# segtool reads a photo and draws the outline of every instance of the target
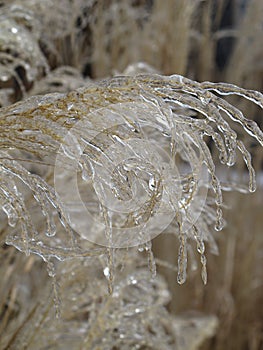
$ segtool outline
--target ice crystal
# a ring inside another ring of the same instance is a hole
[[[199,83],[178,75],[166,76],[150,74],[131,77],[119,76],[96,83],[91,83],[67,94],[52,94],[31,98],[1,110],[0,132],[1,136],[1,201],[10,225],[16,227],[5,240],[23,251],[36,253],[48,260],[52,256],[62,259],[78,256],[106,254],[108,262],[104,271],[109,283],[109,292],[113,292],[112,286],[114,278],[114,252],[118,247],[142,246],[148,254],[149,266],[153,277],[156,273],[150,243],[151,239],[167,229],[174,232],[179,237],[178,270],[178,282],[183,284],[187,275],[187,258],[190,240],[194,240],[201,260],[203,282],[207,282],[205,240],[216,250],[216,246],[211,233],[213,224],[216,231],[224,227],[222,187],[216,171],[216,163],[206,142],[206,135],[213,139],[221,164],[233,167],[239,150],[247,166],[249,175],[248,191],[253,192],[257,186],[249,152],[233,127],[233,122],[242,126],[245,131],[263,145],[263,134],[255,122],[246,118],[244,114],[220,95],[239,95],[263,108],[262,93],[246,90],[230,84],[204,82]],[[23,193],[25,187],[39,208],[46,223],[43,237],[43,226],[33,221],[32,208],[28,208]],[[29,166],[36,161],[49,169],[45,176],[34,173]],[[89,241],[107,247],[94,249],[86,248]],[[10,149],[15,149],[17,153],[11,153]],[[54,182],[50,176],[54,172]]]
[[[11,339],[7,333],[2,342],[11,348],[22,348],[26,346],[27,349],[43,348],[56,349],[99,349],[110,350],[114,348],[119,349],[138,349],[145,348],[153,350],[162,349],[180,350],[193,349],[209,336],[213,335],[217,325],[217,318],[210,316],[196,315],[192,316],[186,315],[172,316],[165,308],[170,299],[170,295],[167,289],[167,285],[162,277],[158,276],[154,279],[149,279],[149,273],[146,266],[142,264],[142,259],[133,250],[125,258],[127,267],[123,270],[120,265],[116,266],[118,273],[115,282],[115,289],[112,296],[108,296],[105,281],[100,273],[101,265],[98,259],[90,261],[86,259],[74,259],[58,266],[58,278],[61,294],[61,319],[59,323],[53,316],[52,302],[45,302],[50,291],[49,285],[45,286],[41,294],[41,300],[37,302],[29,316],[31,322],[26,322],[23,328],[19,331],[19,335]],[[51,264],[49,271],[54,277],[54,268]],[[108,269],[104,267],[104,271],[108,276]]]
[[[261,304],[260,236],[260,193],[245,199],[233,194],[225,201],[223,191],[255,192],[256,188],[255,168],[262,162],[263,147],[254,148],[258,142],[262,147],[262,132],[252,120],[260,121],[262,94],[224,83],[196,82],[178,75],[162,76],[157,74],[182,74],[197,80],[221,80],[262,90],[262,47],[259,43],[262,35],[263,2],[259,0],[230,2],[170,0],[110,1],[81,0],[0,0],[0,108],[21,100],[18,104],[0,110],[0,234],[2,246],[0,258],[0,349],[156,349],[196,350],[206,337],[214,335],[218,319],[214,316],[179,313],[187,301],[187,309],[212,310],[222,324],[212,342],[215,348],[261,347],[260,314],[251,311]],[[234,225],[227,236],[216,233],[225,226],[225,202],[238,201],[238,210],[233,212]],[[207,267],[216,273],[206,289],[197,281],[189,287],[198,269],[205,284],[208,280]],[[207,261],[207,252],[218,253],[220,248],[220,269],[213,265],[213,256]],[[168,278],[172,299],[161,273]],[[239,168],[248,181],[240,183]],[[98,78],[112,76],[116,78],[97,82]],[[178,288],[174,283],[182,284],[189,278],[187,286]],[[14,247],[27,254],[19,254]],[[162,231],[162,236],[151,242]]]
[[[93,3],[93,1],[88,2],[80,0],[73,1],[65,0],[54,3],[53,1],[45,0],[40,2],[35,0],[23,1],[13,1],[11,0],[0,6],[0,20],[1,24],[0,39],[0,106],[5,106],[26,97],[30,89],[30,94],[46,93],[56,91],[66,92],[83,85],[83,80],[77,70],[72,67],[62,67],[63,62],[77,66],[78,47],[83,49],[81,42],[73,48],[71,55],[65,54],[60,50],[62,46],[69,46],[65,43],[69,36],[74,37],[76,41],[79,40],[79,34],[83,27],[87,26],[87,17],[83,15],[83,11],[86,13]],[[51,74],[53,76],[48,75],[50,68],[56,68],[57,64],[61,66]],[[46,78],[41,82],[34,86],[41,78]],[[77,25],[77,21],[82,23]]]
[[[41,50],[35,37],[28,29],[11,18],[5,16],[5,13],[0,12],[0,20],[1,24],[0,39],[0,87],[6,87],[10,88],[10,83],[14,86],[11,90],[13,95],[15,94],[15,83],[18,85],[20,96],[24,97],[26,93],[27,87],[31,85],[34,80],[38,79],[46,73],[49,69],[47,61]],[[6,105],[12,99],[7,95],[4,102],[0,101],[1,105]],[[18,98],[13,97],[13,100]]]

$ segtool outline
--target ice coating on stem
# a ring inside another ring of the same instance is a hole
[[[233,166],[236,161],[236,152],[240,151],[249,173],[249,191],[253,192],[256,187],[255,173],[250,154],[234,128],[235,123],[241,124],[245,132],[263,145],[263,134],[259,126],[221,96],[232,94],[244,97],[263,108],[263,97],[259,92],[243,89],[233,85],[220,83],[199,83],[178,75],[168,76],[149,74],[134,76],[120,76],[94,83],[65,94],[52,94],[31,98],[1,110],[0,130],[1,138],[1,202],[12,226],[21,222],[21,233],[9,234],[7,241],[22,250],[35,253],[47,258],[52,256],[62,260],[74,256],[107,255],[105,271],[109,284],[109,292],[113,294],[114,266],[114,251],[120,247],[139,246],[146,250],[152,277],[157,274],[150,240],[170,226],[179,238],[178,269],[178,282],[183,283],[186,277],[188,242],[194,240],[201,258],[203,282],[207,281],[205,250],[205,241],[211,243],[213,251],[217,251],[211,232],[211,224],[219,231],[224,227],[222,190],[228,187],[222,184],[216,170],[218,161],[211,154],[211,150],[207,143],[208,136],[214,144],[222,165]],[[22,194],[7,185],[10,179],[16,184],[21,182],[26,186],[39,207],[46,224],[44,230],[48,240],[41,240],[43,228],[35,227]],[[43,176],[33,173],[25,163],[31,156],[34,161],[52,168]],[[79,195],[76,201],[73,195],[67,193],[70,187],[64,184],[73,184]],[[105,246],[93,251],[85,246],[87,241]],[[50,179],[49,175],[55,167],[55,178],[61,186],[59,190]],[[20,157],[12,156],[11,148],[20,151]],[[66,229],[67,235],[57,237],[61,231]],[[88,215],[80,215],[84,207]],[[203,167],[210,176],[204,177]],[[206,201],[207,191],[212,195]]]

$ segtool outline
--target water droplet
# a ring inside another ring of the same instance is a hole
[[[205,250],[205,245],[203,241],[199,240],[197,242],[197,249],[198,253],[203,254]]]
[[[105,267],[103,271],[104,274],[107,279],[110,277],[110,271],[109,267]]]
[[[90,180],[90,175],[88,171],[88,170],[85,165],[84,165],[82,169],[81,178],[82,176],[83,181],[84,181],[86,182]]]
[[[46,235],[47,237],[51,237],[55,236],[56,232],[56,225],[55,225],[52,215],[54,214],[52,214],[48,216],[47,222],[47,226]]]
[[[182,273],[180,273],[178,272],[177,276],[177,280],[178,284],[182,284],[185,283],[186,279],[186,275]]]
[[[0,80],[4,82],[8,81],[10,77],[7,75],[1,75],[0,78]]]
[[[50,228],[47,232],[46,230],[46,233],[45,233],[47,237],[54,237],[56,233],[56,227],[54,227]]]
[[[221,208],[217,208],[217,212],[216,221],[215,227],[214,227],[216,231],[221,231],[223,229],[224,225],[224,221],[222,217],[222,210]]]
[[[155,178],[153,177],[151,177],[149,181],[149,188],[152,192],[153,191],[156,189],[156,185]]]
[[[12,33],[16,34],[18,31],[18,29],[14,27],[12,27],[11,30]]]

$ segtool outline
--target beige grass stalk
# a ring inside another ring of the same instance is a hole
[[[262,89],[262,83],[257,78],[258,75],[262,79],[263,68],[262,61],[263,56],[262,33],[263,11],[263,2],[256,0],[247,1],[247,10],[243,13],[241,18],[236,18],[237,28],[237,33],[236,42],[234,46],[234,49],[224,75],[224,81],[231,81],[234,83],[250,88],[252,85],[254,89]]]
[[[177,1],[169,0],[165,2],[161,0],[154,1],[154,3],[151,16],[143,31],[142,44],[142,58],[164,73],[165,74],[170,74],[173,72],[179,74],[186,74],[190,45],[192,21],[194,12],[198,8],[199,1],[185,0],[179,0]]]

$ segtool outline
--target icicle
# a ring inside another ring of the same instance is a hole
[[[208,121],[214,122],[219,131],[223,132],[227,149],[229,153],[227,163],[230,166],[235,163],[235,156],[236,142],[237,134],[231,129],[229,125],[224,119],[221,115],[217,106],[214,102],[216,97],[211,96],[211,101],[208,105],[204,106],[199,100],[191,96],[183,95],[170,90],[164,88],[163,97],[167,98],[167,94],[171,98],[173,103],[180,105],[186,108],[191,108],[203,114]],[[196,122],[199,123],[199,121]]]
[[[47,219],[47,226],[46,235],[47,237],[51,237],[55,236],[57,229],[53,218],[53,214],[51,212]]]
[[[218,94],[235,94],[240,95],[263,107],[262,94],[225,84],[198,83],[177,75],[170,77],[163,77],[156,74],[132,77],[119,77],[88,85],[83,88],[67,94],[56,94],[32,98],[2,109],[2,122],[0,126],[0,146],[5,149],[13,149],[35,155],[39,159],[48,159],[51,165],[55,156],[63,150],[69,159],[76,161],[76,171],[81,168],[84,181],[88,180],[89,167],[82,166],[90,163],[91,171],[91,180],[89,185],[93,186],[92,193],[100,194],[103,199],[110,193],[108,204],[113,202],[115,191],[119,200],[125,200],[133,212],[122,210],[122,202],[113,214],[106,208],[101,206],[96,216],[105,218],[105,237],[107,244],[107,263],[104,271],[109,283],[109,293],[113,291],[114,255],[114,239],[112,227],[134,229],[139,251],[145,249],[144,242],[151,239],[151,219],[156,215],[165,215],[180,212],[183,216],[179,224],[178,282],[183,283],[186,277],[187,251],[187,234],[183,226],[196,224],[193,237],[196,241],[198,252],[201,256],[202,270],[202,279],[207,282],[204,238],[207,239],[209,227],[215,220],[215,229],[221,230],[224,223],[222,216],[223,201],[221,183],[217,177],[214,160],[203,136],[207,135],[211,137],[219,153],[219,158],[222,163],[230,166],[235,163],[237,147],[241,153],[249,171],[249,189],[252,193],[256,189],[255,172],[251,163],[251,157],[241,141],[237,141],[238,135],[232,128],[232,120],[242,125],[245,131],[257,139],[263,146],[263,134],[254,122],[246,119],[240,111],[209,90],[214,90]],[[33,251],[42,256],[54,256],[62,260],[72,256],[83,256],[83,252],[75,242],[68,218],[66,204],[65,208],[54,190],[44,179],[31,173],[5,154],[1,152],[1,186],[0,193],[2,204],[10,203],[21,224],[21,234],[7,239],[20,249],[27,252]],[[9,185],[10,179],[23,182],[27,187],[40,207],[47,226],[47,235],[52,236],[56,231],[56,221],[52,213],[56,213],[72,239],[72,249],[68,249],[68,235],[61,239],[58,246],[55,240],[45,238],[39,246],[33,238],[36,232],[26,205],[24,196],[15,192]],[[199,194],[200,185],[213,191],[214,199],[213,204],[201,202],[205,196]],[[148,261],[152,276],[156,275],[156,269],[150,243],[148,243]],[[205,183],[200,171],[205,165],[211,176],[211,180]],[[97,225],[90,225],[91,235],[96,235]],[[129,205],[136,191],[136,208]],[[177,158],[183,174],[175,172]],[[132,161],[124,163],[123,155],[132,156]],[[4,210],[13,216],[12,208],[7,206]],[[151,154],[150,148],[153,144],[158,144]],[[158,157],[158,147],[164,152]],[[83,163],[83,153],[87,159],[87,164]],[[68,158],[66,166],[73,164]],[[195,215],[200,209],[200,219]],[[13,217],[11,222],[14,226],[16,222]],[[162,155],[169,150],[168,157]],[[216,208],[209,209],[215,202]],[[149,197],[144,200],[142,193]],[[149,226],[141,224],[150,222]]]
[[[262,108],[263,108],[263,96],[261,92],[251,90],[247,90],[232,84],[222,83],[203,82],[199,85],[203,88],[207,90],[212,90],[222,95],[238,95],[247,99],[257,104]]]
[[[194,225],[192,229],[193,229],[193,234],[197,244],[197,250],[201,257],[200,256],[202,267],[201,272],[201,276],[204,283],[205,285],[207,282],[207,275],[206,264],[205,249],[205,245],[202,236],[201,237],[196,226]]]
[[[226,101],[222,99],[218,99],[217,103],[220,109],[222,109],[232,120],[241,124],[245,131],[253,137],[263,146],[263,131],[261,130],[260,129],[255,121],[245,118],[242,112],[235,107],[230,104]]]
[[[204,284],[206,285],[207,283],[207,273],[206,262],[206,258],[204,254],[202,254],[201,257],[201,262],[202,266],[201,271],[201,276]]]
[[[6,213],[8,220],[8,222],[9,226],[14,227],[16,226],[18,220],[18,216],[16,211],[12,204],[8,203],[7,203],[2,206],[3,211]]]
[[[222,209],[218,206],[216,210],[216,222],[214,227],[216,231],[221,231],[223,229],[224,225],[223,214]]]
[[[202,155],[204,159],[204,161],[211,175],[211,184],[215,194],[215,202],[217,207],[216,212],[217,213],[216,220],[215,229],[218,231],[222,230],[224,223],[222,216],[222,211],[221,207],[223,202],[221,185],[219,179],[216,177],[215,172],[215,165],[213,161],[212,157],[207,145],[195,135],[192,136],[196,136],[193,138],[195,142],[198,146],[202,152]]]
[[[61,318],[61,305],[59,289],[59,285],[57,280],[55,266],[53,262],[49,260],[47,260],[47,270],[48,274],[52,279],[53,298],[54,302],[56,318],[59,319]]]
[[[182,233],[182,228],[181,215],[177,214],[177,221],[179,229],[179,242],[178,261],[178,266],[177,281],[180,285],[181,284],[185,283],[186,279],[187,258],[187,244],[186,235],[183,231]]]
[[[205,133],[209,136],[211,136],[213,140],[215,145],[219,152],[219,157],[220,161],[222,164],[226,164],[228,158],[226,148],[222,138],[220,134],[214,131],[212,127],[209,127],[208,125],[203,128],[203,129]]]
[[[105,227],[105,235],[107,242],[108,247],[107,248],[106,252],[107,265],[105,269],[104,270],[104,274],[107,279],[108,283],[108,291],[109,295],[112,295],[113,291],[114,279],[114,256],[115,248],[113,248],[112,224],[112,220],[111,215],[108,209],[106,208],[101,204],[100,205],[100,209],[102,213],[104,219]]]
[[[151,241],[147,241],[149,242],[145,243],[145,251],[147,252],[148,256],[148,265],[151,275],[152,278],[155,278],[156,276],[156,264],[153,252],[152,251],[152,243]]]
[[[17,216],[20,218],[21,234],[22,239],[23,247],[20,247],[22,251],[26,252],[27,257],[30,253],[29,248],[29,239],[34,235],[35,231],[35,229],[30,216],[24,204],[23,198],[16,188],[11,190],[8,186],[5,185],[5,183],[2,183],[0,187],[0,192],[3,192],[2,193],[1,197],[8,198],[8,199],[12,198],[12,205],[16,211],[17,212]]]
[[[107,265],[104,269],[104,274],[107,279],[108,283],[108,291],[109,295],[111,295],[113,294],[114,278],[114,249],[112,248],[108,248],[106,258],[107,256]]]
[[[82,170],[81,174],[82,180],[86,182],[90,180],[91,176],[90,171],[89,172],[86,166],[86,164],[84,164],[82,168]]]
[[[256,190],[256,178],[255,171],[252,165],[251,159],[251,155],[250,154],[245,147],[242,141],[239,140],[237,143],[238,148],[240,151],[247,166],[249,173],[249,191],[251,192],[255,192]]]

